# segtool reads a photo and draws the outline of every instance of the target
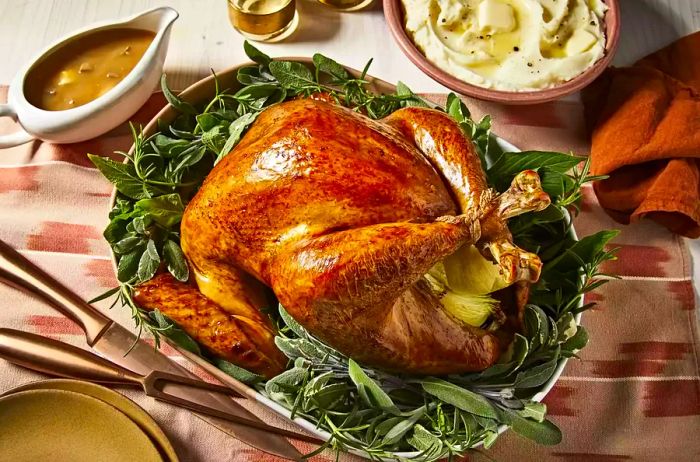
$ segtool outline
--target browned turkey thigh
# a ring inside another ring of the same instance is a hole
[[[502,346],[494,334],[465,325],[449,316],[422,278],[430,267],[465,244],[477,244],[487,254],[491,254],[509,279],[537,280],[540,260],[512,245],[504,219],[520,211],[541,209],[549,203],[534,172],[523,172],[508,192],[498,197],[488,189],[478,157],[458,126],[445,113],[421,108],[400,109],[383,121],[374,121],[348,109],[315,100],[295,100],[271,107],[262,113],[238,146],[215,167],[185,211],[181,231],[182,247],[193,269],[199,291],[231,317],[244,318],[270,332],[270,325],[258,311],[262,304],[252,285],[262,283],[271,288],[290,314],[311,333],[348,356],[366,364],[409,373],[443,374],[485,369],[496,361]],[[146,291],[147,283],[139,301],[152,307],[157,290]],[[266,343],[268,335],[259,335],[253,343]],[[241,357],[239,364],[253,368],[250,363]]]

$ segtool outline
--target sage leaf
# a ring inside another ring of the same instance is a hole
[[[222,127],[219,125],[217,125],[202,134],[201,139],[202,144],[206,147],[213,152],[218,154],[223,146],[224,140],[223,142]]]
[[[558,332],[556,339],[557,343],[563,343],[574,336],[577,333],[578,327],[572,313],[567,312],[558,320],[556,324]]]
[[[160,155],[166,158],[171,158],[178,154],[189,145],[189,140],[177,139],[171,138],[159,133],[155,137],[153,141]]]
[[[148,314],[154,320],[161,330],[161,333],[170,339],[178,346],[184,349],[200,356],[203,354],[197,342],[188,335],[184,330],[168,317],[159,310],[155,309]]]
[[[460,409],[482,417],[493,418],[497,418],[497,414],[489,400],[480,395],[441,379],[433,378],[428,378],[421,381],[422,388],[427,393],[439,399]]]
[[[242,134],[247,127],[250,126],[257,116],[257,113],[247,113],[237,119],[229,125],[229,135],[224,145],[218,154],[215,164],[219,162],[224,157],[231,152],[233,148],[237,145],[241,138]]]
[[[134,206],[135,211],[146,214],[156,222],[162,226],[168,228],[172,227],[180,222],[184,211],[184,206],[179,194],[173,193],[152,198],[139,200]]]
[[[114,244],[125,238],[127,233],[126,229],[127,221],[121,218],[113,219],[108,225],[103,232],[103,236],[108,243]]]
[[[318,72],[320,72],[328,75],[339,81],[348,80],[350,76],[344,67],[332,59],[318,53],[313,55],[312,60]]]
[[[119,259],[117,271],[117,279],[121,282],[129,282],[136,277],[140,261],[145,250],[145,245],[141,244],[134,248],[129,252],[121,256]]]
[[[284,323],[297,337],[304,338],[306,337],[306,333],[302,326],[287,312],[281,304],[279,306],[279,313],[281,318]]]
[[[134,235],[128,235],[119,241],[115,243],[112,247],[115,253],[120,254],[125,254],[131,252],[136,246],[145,242],[143,237]]]
[[[189,269],[184,255],[179,245],[172,240],[168,239],[163,246],[164,259],[167,265],[168,271],[178,280],[182,282],[187,282],[189,278]]]
[[[619,230],[608,230],[598,232],[592,235],[587,236],[575,242],[558,256],[554,259],[546,263],[542,271],[542,278],[546,278],[555,271],[564,272],[571,270],[578,270],[581,266],[583,262],[591,261],[595,255],[601,253],[606,245],[619,234]]]
[[[562,346],[562,350],[569,351],[573,353],[576,353],[582,349],[587,345],[589,337],[586,329],[582,326],[578,326],[577,329],[576,334],[565,342]]]
[[[213,361],[216,367],[235,379],[245,384],[252,385],[259,383],[265,379],[263,377],[222,359],[217,358]]]
[[[394,416],[387,419],[377,424],[374,430],[374,433],[379,436],[383,436],[385,435],[400,422],[404,421],[404,418],[400,416]]]
[[[446,111],[455,121],[459,123],[463,123],[471,120],[471,116],[470,112],[467,107],[459,97],[454,93],[450,93],[447,98],[446,105]]]
[[[487,431],[484,436],[483,441],[483,445],[486,450],[490,449],[496,441],[499,435],[496,431]]]
[[[406,85],[402,82],[399,81],[396,86],[396,94],[405,98],[401,102],[402,107],[423,107],[428,108],[433,107],[417,95]]]
[[[272,60],[270,57],[252,45],[246,39],[244,42],[244,51],[247,56],[253,61],[259,64],[264,66],[268,66]]]
[[[241,84],[246,85],[251,85],[264,84],[274,82],[274,78],[268,73],[261,73],[261,72],[258,66],[252,66],[250,67],[246,67],[239,69],[237,75],[237,79]]]
[[[300,384],[306,379],[308,372],[306,369],[296,368],[296,367],[283,372],[265,383],[265,389],[268,394],[277,393],[289,393],[299,388]]]
[[[558,427],[550,421],[546,420],[539,422],[520,416],[516,411],[506,410],[501,411],[501,417],[504,422],[511,427],[513,431],[522,436],[543,445],[549,446],[559,444],[562,438],[562,434]]]
[[[148,184],[138,177],[132,164],[115,162],[110,159],[88,154],[89,158],[105,178],[109,180],[121,194],[133,199],[140,199],[147,198],[164,192],[156,187]]]
[[[369,377],[359,365],[354,360],[350,359],[348,361],[348,373],[352,381],[355,385],[364,387],[370,405],[378,407],[393,414],[398,414],[399,412],[389,395],[373,380]]]
[[[184,114],[193,115],[197,115],[197,110],[191,104],[186,102],[182,100],[171,91],[167,85],[167,81],[166,74],[163,74],[160,81],[163,94],[166,99],[173,107],[179,111]]]
[[[208,131],[219,125],[221,121],[218,116],[213,113],[208,112],[208,113],[199,114],[195,118],[199,127],[201,128],[202,132]]]
[[[382,445],[392,445],[398,443],[401,438],[410,430],[414,427],[419,420],[424,416],[427,410],[426,406],[424,405],[413,412],[409,418],[405,418],[399,417],[400,420],[396,422],[391,429],[387,431],[382,441]]]
[[[558,362],[558,358],[556,357],[544,363],[527,369],[522,371],[517,374],[514,386],[517,388],[532,388],[541,386],[550,379],[556,369]]]
[[[139,281],[143,282],[151,279],[155,274],[160,263],[160,258],[156,249],[155,242],[151,239],[149,239],[146,248],[139,261],[137,274]]]
[[[419,424],[416,424],[412,435],[407,440],[408,443],[416,449],[424,453],[423,456],[433,459],[442,452],[442,441],[436,436]]]
[[[521,152],[506,152],[489,168],[487,173],[490,178],[496,178],[500,179],[499,183],[501,187],[508,184],[516,174],[528,169],[539,170],[546,168],[552,172],[565,173],[586,159],[583,157],[557,152],[537,151],[523,151]]]
[[[540,402],[528,402],[524,404],[524,408],[520,411],[520,415],[526,418],[530,418],[538,422],[543,422],[545,419],[547,408],[545,404]]]
[[[269,63],[269,69],[272,74],[282,86],[288,89],[295,90],[306,88],[318,88],[318,85],[315,81],[312,73],[306,66],[298,62],[282,61],[273,61]]]
[[[317,408],[325,410],[332,410],[346,401],[346,397],[350,388],[344,383],[333,383],[320,389],[309,395],[308,398]]]

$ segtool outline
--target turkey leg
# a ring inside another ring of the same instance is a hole
[[[280,251],[272,263],[269,283],[281,302],[299,322],[314,333],[317,327],[326,327],[335,323],[346,323],[361,317],[366,319],[374,314],[386,315],[384,308],[387,302],[393,302],[422,276],[439,260],[452,253],[463,244],[476,242],[480,234],[479,222],[473,211],[467,215],[441,217],[430,223],[387,223],[346,230],[295,242]]]
[[[497,262],[505,279],[509,282],[520,280],[535,281],[539,278],[541,263],[538,257],[515,246],[506,224],[506,219],[524,212],[545,209],[550,203],[548,195],[542,191],[537,174],[533,171],[522,172],[514,180],[511,188],[494,201],[495,193],[488,187],[482,166],[473,144],[464,134],[456,122],[447,113],[423,108],[407,107],[394,112],[382,121],[398,130],[416,145],[429,160],[447,183],[463,213],[476,207],[493,206],[481,222],[482,236],[476,245],[486,256],[490,255]]]

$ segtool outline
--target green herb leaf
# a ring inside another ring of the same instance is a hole
[[[189,269],[183,253],[179,245],[172,240],[168,239],[163,246],[163,252],[165,261],[169,272],[178,280],[182,282],[187,282],[189,278]]]
[[[146,281],[152,278],[155,274],[160,263],[160,258],[156,249],[155,242],[149,238],[146,248],[141,257],[138,264],[138,270],[137,274],[140,281]]]
[[[582,326],[578,326],[577,330],[575,335],[567,340],[562,346],[562,350],[568,351],[572,353],[576,353],[582,349],[587,345],[589,337],[586,329]]]
[[[115,162],[108,158],[88,154],[89,158],[102,174],[106,178],[112,183],[121,194],[133,199],[139,199],[148,198],[155,194],[162,193],[160,189],[146,183],[138,177],[132,164],[127,164]]]
[[[535,366],[523,371],[519,372],[516,377],[515,384],[515,388],[532,388],[541,386],[551,378],[555,371],[558,364],[558,357],[556,357],[542,364]]]
[[[215,163],[217,163],[225,156],[230,153],[240,140],[243,132],[250,126],[257,117],[257,113],[247,113],[240,117],[230,124],[229,129],[229,136],[221,150],[219,152]]]
[[[106,299],[118,293],[118,292],[122,289],[118,286],[111,289],[110,289],[103,293],[88,301],[86,302],[89,304],[93,304]]]
[[[326,74],[340,81],[346,80],[350,78],[350,76],[343,66],[332,59],[318,53],[313,55],[312,60],[318,72]]]
[[[560,180],[562,181],[563,175],[584,160],[585,158],[562,153],[537,151],[525,151],[521,152],[506,152],[487,170],[487,176],[500,192],[506,189],[516,174],[529,169],[539,171],[544,186],[548,186],[544,191],[561,190]],[[548,179],[548,174],[557,173],[553,181]]]
[[[392,445],[397,443],[408,431],[412,429],[415,425],[425,414],[427,410],[426,406],[422,406],[412,413],[410,417],[407,419],[400,417],[396,419],[400,419],[387,431],[382,440],[382,445]]]
[[[404,98],[401,103],[402,107],[413,107],[411,106],[428,108],[433,107],[413,92],[409,87],[402,82],[399,81],[396,86],[396,91],[397,95]]]
[[[502,419],[518,434],[524,437],[543,445],[555,445],[560,443],[562,438],[561,431],[551,422],[547,420],[540,422],[526,418],[513,411],[505,409],[501,414]]]
[[[159,310],[155,309],[149,313],[150,317],[156,322],[162,333],[164,335],[174,342],[177,346],[193,353],[201,356],[202,354],[201,350],[197,342],[193,339],[173,321]]]
[[[215,358],[213,361],[216,367],[235,379],[245,384],[252,385],[262,382],[265,378],[243,368],[222,359]]]
[[[169,228],[174,226],[180,222],[184,211],[184,207],[179,194],[174,193],[160,196],[153,198],[140,200],[135,204],[134,209],[137,213],[148,214],[155,222],[164,227]]]
[[[435,460],[436,456],[442,452],[442,441],[426,429],[421,424],[416,424],[412,435],[407,441],[411,446],[424,453],[424,456],[430,457],[430,460]]]
[[[489,418],[497,418],[496,412],[490,401],[482,396],[451,383],[441,379],[433,378],[428,378],[421,381],[422,388],[429,394],[436,397],[441,400],[458,408],[476,415]]]
[[[279,308],[279,313],[285,325],[297,336],[301,338],[306,337],[306,333],[302,326],[293,318],[289,314],[280,303]]]
[[[117,273],[117,277],[120,282],[126,282],[130,281],[135,277],[139,267],[139,263],[145,250],[145,245],[141,244],[119,258]]]
[[[540,402],[531,402],[526,403],[524,408],[520,412],[519,410],[520,415],[526,418],[530,418],[538,422],[543,422],[545,419],[547,408],[545,404]]]
[[[269,63],[269,69],[272,74],[283,87],[292,90],[296,90],[308,88],[316,88],[319,86],[315,81],[312,73],[306,66],[298,62],[282,61],[273,61]]]
[[[252,45],[246,39],[244,42],[244,51],[247,56],[253,61],[259,64],[264,66],[268,66],[272,60],[270,57]]]
[[[357,363],[351,359],[348,359],[348,373],[352,381],[358,388],[363,387],[367,395],[369,405],[378,407],[392,414],[398,414],[399,412],[389,395],[373,380],[369,377]]]
[[[171,91],[167,85],[167,81],[166,74],[163,74],[161,78],[161,88],[166,99],[173,107],[179,111],[184,114],[193,115],[197,115],[197,110],[191,104],[186,102],[182,100]]]

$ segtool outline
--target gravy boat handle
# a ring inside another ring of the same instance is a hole
[[[35,139],[35,137],[21,128],[17,131],[10,134],[0,135],[0,148],[8,148],[26,143]],[[14,110],[9,104],[0,104],[0,117],[10,117],[14,120],[17,120],[16,112]]]

